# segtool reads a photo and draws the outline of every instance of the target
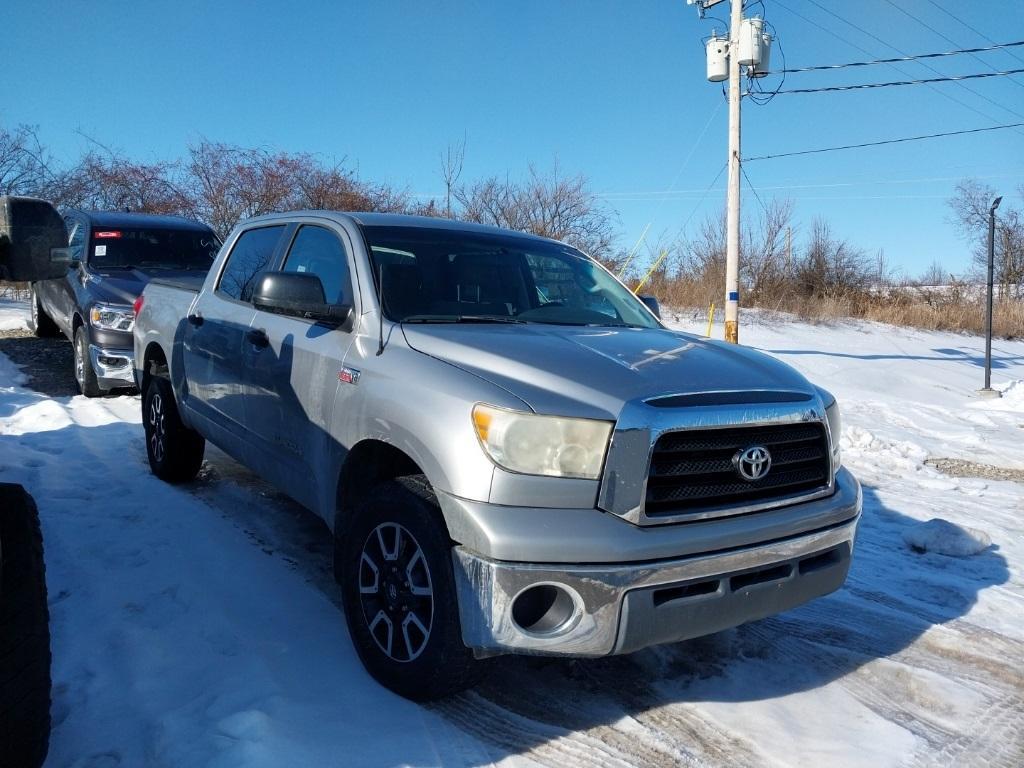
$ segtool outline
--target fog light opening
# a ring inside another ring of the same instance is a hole
[[[577,603],[573,596],[566,588],[553,584],[539,584],[526,589],[515,598],[512,607],[512,618],[516,625],[524,632],[541,635],[554,634],[567,629],[577,616]]]

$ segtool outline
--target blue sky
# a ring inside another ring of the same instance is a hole
[[[4,68],[0,83],[0,123],[33,123],[58,157],[72,160],[85,145],[82,133],[145,161],[180,156],[198,137],[347,159],[364,178],[390,182],[423,196],[442,193],[438,156],[445,146],[466,136],[465,180],[491,173],[522,175],[530,162],[585,175],[618,215],[623,246],[630,248],[650,222],[650,239],[675,236],[724,204],[724,174],[702,203],[699,199],[726,160],[726,112],[720,88],[705,81],[702,39],[721,23],[699,20],[684,0],[461,2],[208,2],[4,0]],[[871,253],[883,248],[889,260],[915,275],[937,259],[951,272],[967,268],[969,250],[949,222],[945,202],[962,176],[979,177],[1009,195],[1024,181],[1024,128],[854,151],[751,163],[745,169],[765,202],[773,195],[793,198],[803,231],[817,214],[828,218],[837,232]],[[763,107],[744,101],[744,156],[758,155],[1024,121],[1023,75],[955,83],[811,95],[780,95]],[[1024,40],[1024,1],[895,0],[913,19],[885,0],[765,0],[750,9],[773,23],[790,67],[898,56],[894,48],[912,54],[986,45],[976,31],[999,42]],[[789,76],[786,87],[812,87],[937,76],[917,62],[904,64]],[[930,61],[944,75],[1024,67],[1024,47],[990,53]],[[759,204],[744,184],[744,213],[755,213]],[[976,29],[970,29],[937,8],[943,7]],[[728,2],[708,13],[725,18]],[[772,65],[783,63],[776,45]]]

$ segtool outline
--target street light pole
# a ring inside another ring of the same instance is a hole
[[[985,373],[984,388],[978,392],[984,397],[1000,397],[1001,393],[991,388],[991,351],[993,316],[994,265],[995,213],[1003,198],[999,196],[993,202],[990,209],[988,239],[987,301],[986,312],[986,332]]]

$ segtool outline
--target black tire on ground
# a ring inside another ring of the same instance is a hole
[[[31,497],[18,485],[0,484],[0,615],[0,763],[11,768],[37,768],[42,765],[48,750],[50,730],[51,663],[49,621],[41,531],[36,507]]]
[[[451,556],[452,543],[433,492],[422,474],[383,482],[370,492],[357,506],[335,549],[342,590],[347,623],[354,645],[366,669],[380,684],[413,701],[437,700],[477,683],[484,666],[463,643]],[[390,655],[386,649],[389,626],[392,641]]]
[[[100,397],[103,393],[98,384],[97,378],[91,362],[91,358],[89,354],[89,346],[85,326],[79,326],[75,331],[73,356],[75,377],[81,394],[87,397]]]
[[[153,375],[149,380],[142,399],[142,412],[148,458],[152,472],[161,479],[170,483],[186,482],[195,478],[201,466],[205,449],[205,439],[198,433],[190,429],[182,423],[170,382],[165,378]]]
[[[46,313],[42,306],[34,284],[30,285],[30,317],[29,326],[34,335],[41,338],[46,338],[56,336],[58,332],[58,328],[54,322]]]

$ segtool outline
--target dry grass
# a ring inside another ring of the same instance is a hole
[[[790,313],[810,322],[835,321],[850,318],[860,318],[900,326],[907,326],[921,329],[983,334],[985,330],[985,305],[981,297],[966,295],[964,291],[924,292],[896,287],[879,292],[853,292],[837,296],[815,297],[802,295],[796,290],[779,290],[775,296],[746,296],[743,305],[769,310]],[[664,305],[706,309],[713,301],[719,309],[722,305],[721,282],[662,278],[644,286],[642,293],[656,295]],[[996,300],[993,316],[993,332],[995,336],[1009,339],[1024,338],[1024,300]]]

